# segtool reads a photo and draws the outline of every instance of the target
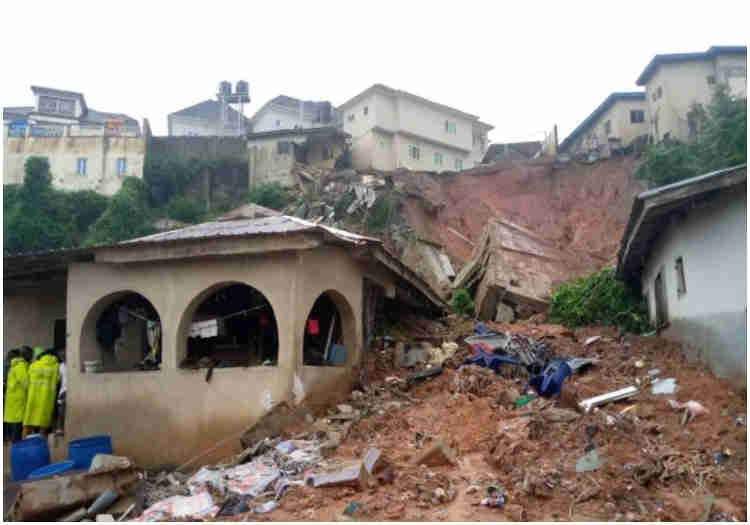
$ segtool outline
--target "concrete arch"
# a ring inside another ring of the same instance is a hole
[[[133,289],[126,289],[110,293],[98,299],[87,308],[81,327],[78,352],[80,372],[84,372],[84,361],[101,359],[105,368],[104,372],[122,372],[135,371],[135,368],[122,368],[117,370],[107,369],[112,367],[106,361],[106,355],[97,337],[97,325],[101,317],[110,307],[119,302],[134,297],[141,300],[146,305],[151,308],[156,315],[156,321],[162,324],[162,315],[148,296],[139,290]],[[161,329],[160,346],[163,353],[163,344],[164,338],[162,325]]]
[[[341,332],[341,342],[347,350],[347,358],[344,366],[351,366],[355,361],[359,348],[357,330],[357,323],[353,308],[347,298],[341,293],[334,289],[328,289],[318,294],[306,310],[307,314],[303,321],[302,331],[304,344],[308,320],[319,302],[323,298],[330,299],[337,311]],[[308,364],[304,362],[304,356],[302,354],[303,364]]]
[[[222,290],[237,285],[247,287],[259,294],[262,298],[270,307],[272,317],[271,321],[275,327],[277,352],[277,366],[283,346],[279,338],[279,320],[277,316],[277,310],[267,293],[260,288],[247,281],[233,279],[229,279],[214,283],[195,294],[184,307],[179,315],[179,321],[174,339],[175,343],[175,349],[173,367],[180,368],[181,361],[187,356],[188,342],[188,337],[190,326],[196,313],[202,304],[213,295]]]

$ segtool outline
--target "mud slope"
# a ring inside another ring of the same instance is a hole
[[[552,161],[535,161],[527,163],[500,163],[463,172],[459,175],[399,174],[408,193],[403,210],[406,220],[421,236],[443,245],[451,258],[462,264],[470,258],[473,246],[464,238],[476,243],[488,219],[496,217],[530,229],[562,248],[583,252],[604,264],[614,260],[634,196],[644,188],[633,176],[636,162],[633,156],[606,160],[588,166],[573,162],[561,167],[554,167]]]

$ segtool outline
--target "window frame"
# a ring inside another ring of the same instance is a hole
[[[434,164],[438,166],[442,166],[443,164],[443,155],[441,152],[435,151],[433,154],[433,160]]]
[[[419,146],[414,144],[410,144],[409,147],[409,158],[413,160],[420,160],[421,156],[421,154]]]
[[[645,121],[645,110],[633,109],[630,112],[630,124],[642,123],[646,122]]]
[[[116,163],[116,168],[118,177],[119,176],[124,176],[127,172],[127,158],[125,157],[118,157]]]
[[[684,256],[679,256],[675,258],[674,265],[676,277],[676,287],[677,297],[681,298],[686,295],[687,289],[685,271]]]
[[[463,159],[457,158],[455,158],[454,161],[454,166],[456,171],[462,171],[463,169]]]
[[[87,158],[85,157],[78,157],[76,160],[76,174],[79,175],[83,176],[87,175]]]

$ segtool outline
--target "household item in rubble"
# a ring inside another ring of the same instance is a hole
[[[84,361],[84,369],[85,373],[100,373],[103,369],[103,365],[101,360],[90,360],[88,361]]]
[[[541,374],[534,376],[530,379],[530,384],[539,395],[543,397],[551,397],[560,394],[565,379],[572,374],[572,370],[564,360],[554,360],[547,365]]]
[[[50,454],[48,444],[46,439],[40,435],[36,434],[15,443],[11,444],[11,465],[12,477],[14,481],[20,481],[26,479],[31,472],[50,464]]]
[[[111,438],[109,435],[100,435],[71,441],[68,448],[68,459],[72,460],[75,464],[75,468],[88,469],[95,455],[100,454],[113,454]]]
[[[335,366],[340,366],[346,364],[347,357],[347,353],[346,349],[343,345],[339,344],[332,344],[328,357],[328,364]]]
[[[520,365],[521,363],[515,357],[500,354],[496,354],[489,351],[483,350],[480,344],[475,344],[471,346],[475,353],[474,355],[466,360],[464,364],[473,364],[490,369],[497,373],[500,367],[505,364],[514,365]]]
[[[42,479],[56,475],[59,475],[74,469],[75,465],[73,461],[68,460],[60,462],[54,463],[36,469],[29,474],[27,479],[32,480]]]

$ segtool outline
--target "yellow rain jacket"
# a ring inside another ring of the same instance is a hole
[[[57,357],[48,354],[43,356],[31,364],[29,368],[29,386],[23,422],[24,426],[47,428],[51,426],[54,406],[56,399],[56,391],[59,378],[59,366]]]
[[[24,358],[16,357],[11,360],[10,367],[7,378],[4,408],[4,422],[11,423],[21,423],[23,419],[26,406],[27,392],[29,384],[28,375],[28,364]]]

